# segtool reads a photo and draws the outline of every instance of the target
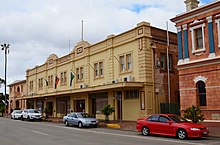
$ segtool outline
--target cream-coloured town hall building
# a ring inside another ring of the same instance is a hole
[[[118,35],[110,35],[104,40],[95,44],[90,44],[86,41],[82,41],[76,44],[71,53],[59,58],[56,54],[51,54],[47,59],[44,64],[31,68],[26,71],[26,79],[27,91],[21,100],[26,100],[26,108],[34,108],[42,111],[47,107],[51,109],[50,117],[61,117],[72,111],[84,111],[89,113],[100,119],[104,119],[104,115],[101,112],[103,106],[109,104],[115,108],[115,112],[110,117],[111,120],[118,120],[120,119],[133,121],[140,117],[146,116],[153,113],[160,113],[160,102],[178,102],[178,76],[175,67],[178,61],[177,54],[177,38],[175,33],[169,32],[169,65],[171,92],[170,90],[171,97],[168,99],[167,82],[167,59],[166,55],[167,41],[167,31],[150,26],[148,22],[141,22],[134,28]]]

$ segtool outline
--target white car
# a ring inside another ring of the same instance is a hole
[[[14,110],[11,114],[11,119],[21,119],[22,111],[23,110]]]
[[[40,112],[34,109],[24,109],[22,113],[21,119],[22,121],[25,120],[37,120],[41,121],[42,120],[42,116]]]

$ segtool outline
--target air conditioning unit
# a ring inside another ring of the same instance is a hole
[[[116,79],[111,82],[113,83],[118,83],[118,79]]]
[[[82,84],[81,83],[80,88],[86,88],[88,86],[86,84]]]
[[[125,76],[124,78],[124,82],[128,82],[133,81],[133,77],[130,75],[129,76]]]

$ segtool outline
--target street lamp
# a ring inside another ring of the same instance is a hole
[[[5,79],[4,84],[5,82],[5,92],[4,90],[5,94],[5,112],[4,110],[6,116],[6,92],[7,84],[6,86],[7,82],[6,80],[7,72],[7,54],[9,53],[9,49],[10,45],[8,42],[8,44],[4,43],[5,44],[1,44],[2,49],[1,50],[5,51]]]

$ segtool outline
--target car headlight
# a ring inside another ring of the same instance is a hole
[[[197,128],[189,128],[193,131],[199,131],[201,129]]]

